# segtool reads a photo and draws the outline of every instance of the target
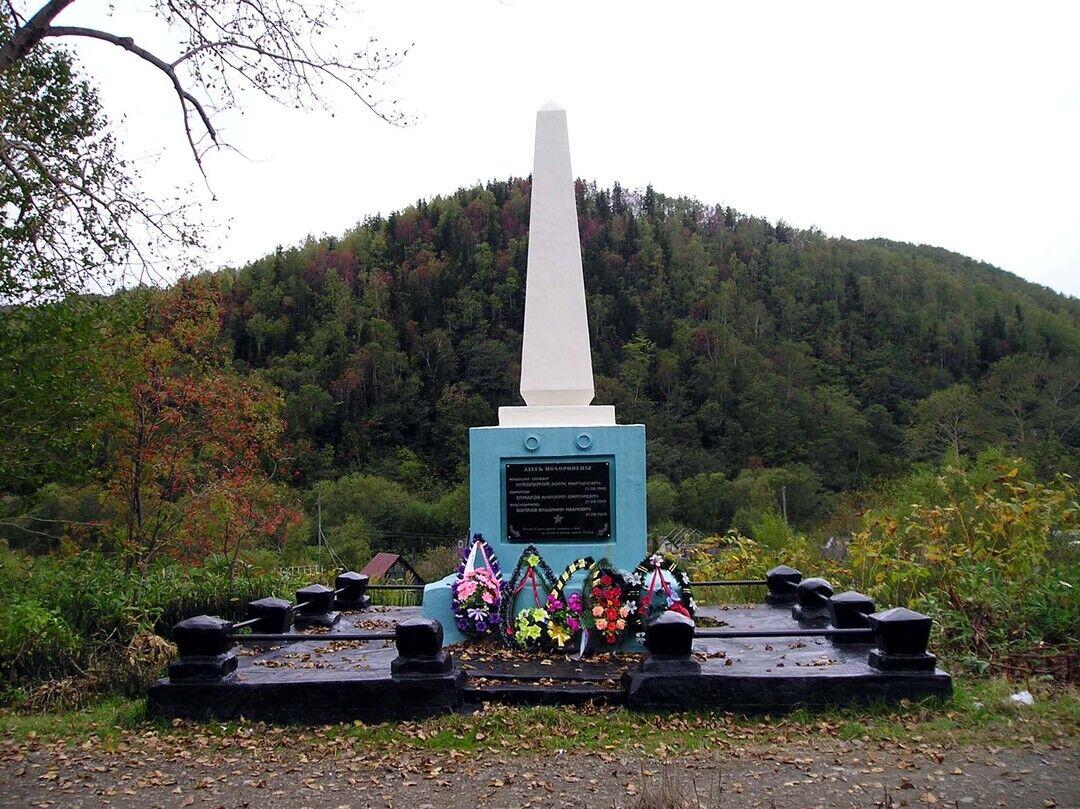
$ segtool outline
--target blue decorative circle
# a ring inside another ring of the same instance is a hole
[[[580,433],[576,440],[576,446],[581,450],[588,450],[592,445],[593,441],[592,436],[588,433]]]
[[[541,442],[540,436],[534,433],[531,433],[526,436],[523,443],[526,450],[530,452],[534,452],[539,449]]]

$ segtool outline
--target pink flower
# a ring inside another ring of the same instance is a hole
[[[625,629],[626,624],[625,620],[621,619],[617,620],[615,625],[617,630],[621,630]]]
[[[485,590],[482,594],[482,598],[485,603],[489,604],[493,604],[494,600],[494,596],[490,590]]]
[[[630,608],[624,605],[619,609],[619,614],[622,618],[626,618],[630,613]]]
[[[596,621],[596,628],[601,631],[605,630],[609,624],[605,619],[601,618]]]
[[[593,616],[598,618],[604,614],[604,610],[603,607],[598,605],[593,607],[592,614]]]
[[[462,600],[469,598],[476,591],[476,584],[474,581],[466,579],[459,584],[458,591],[458,598]]]

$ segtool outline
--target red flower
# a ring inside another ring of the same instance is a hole
[[[594,587],[592,591],[593,596],[596,597],[600,597],[602,593],[601,594],[601,589],[598,587]]]
[[[605,616],[608,621],[616,620],[617,616],[617,610],[610,608],[606,610]]]
[[[612,580],[610,576],[606,575],[602,576],[600,581],[602,585],[606,586],[610,586],[612,584]]]
[[[616,636],[614,635],[608,635],[607,638],[607,643],[613,645],[616,641]]]

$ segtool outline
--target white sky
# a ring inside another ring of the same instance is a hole
[[[484,180],[530,173],[535,109],[554,98],[568,110],[574,171],[580,178],[689,196],[838,236],[890,238],[937,245],[975,257],[1071,295],[1080,290],[1080,3],[1017,3],[663,2],[528,0],[386,0],[362,3],[338,34],[346,42],[378,34],[388,46],[414,45],[386,92],[418,118],[407,130],[390,127],[344,96],[337,99],[334,116],[291,111],[252,96],[244,113],[218,119],[226,138],[246,155],[223,152],[207,161],[216,201],[206,205],[207,218],[230,227],[208,259],[211,265],[240,264],[312,234],[339,234],[365,217]],[[82,63],[94,75],[131,154],[146,158],[143,173],[154,188],[198,181],[182,138],[176,101],[163,77],[111,45],[89,41],[76,46]],[[120,11],[108,20],[105,0],[79,0],[57,21],[106,28],[151,46],[163,42],[156,21],[144,12]]]

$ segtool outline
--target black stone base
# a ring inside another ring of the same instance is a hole
[[[335,601],[335,607],[340,610],[355,611],[361,611],[367,609],[371,606],[371,601],[370,596],[365,595],[361,600],[354,600],[344,599],[339,596]]]
[[[308,614],[299,613],[295,615],[294,626],[299,629],[310,627],[315,627],[330,628],[336,625],[340,621],[341,612],[336,612]]]
[[[235,651],[230,651],[214,656],[192,656],[181,658],[170,663],[168,669],[170,679],[174,681],[218,681],[228,677],[234,673],[238,666],[238,659]]]
[[[441,651],[435,656],[430,658],[424,657],[416,657],[408,658],[399,656],[391,661],[391,674],[393,678],[424,677],[449,673],[453,667],[453,657],[445,651]]]
[[[701,674],[701,664],[693,658],[673,658],[646,654],[641,663],[640,670],[645,673],[667,675],[686,675]]]
[[[422,678],[394,680],[390,678],[341,677],[330,679],[293,678],[270,682],[246,682],[239,680],[217,683],[182,683],[160,680],[149,689],[147,707],[151,716],[205,720],[230,720],[242,717],[259,721],[313,724],[325,724],[359,720],[368,723],[416,719],[456,711],[461,707],[463,675],[459,670],[449,674]]]
[[[927,653],[919,655],[897,655],[885,654],[874,648],[869,654],[869,665],[874,669],[885,672],[934,672],[937,660],[935,655]]]
[[[705,674],[691,675],[675,675],[628,672],[624,678],[627,691],[627,706],[632,709],[707,710],[724,709],[751,713],[792,710],[799,707],[818,708],[854,704],[865,705],[880,701],[895,702],[904,699],[916,700],[932,696],[948,698],[952,692],[951,678],[943,672],[904,676],[881,673],[846,676],[772,676],[749,675],[736,677]]]
[[[805,609],[800,605],[797,604],[792,607],[791,615],[800,625],[808,627],[824,627],[828,625],[830,617],[828,612],[827,607],[813,610]]]

